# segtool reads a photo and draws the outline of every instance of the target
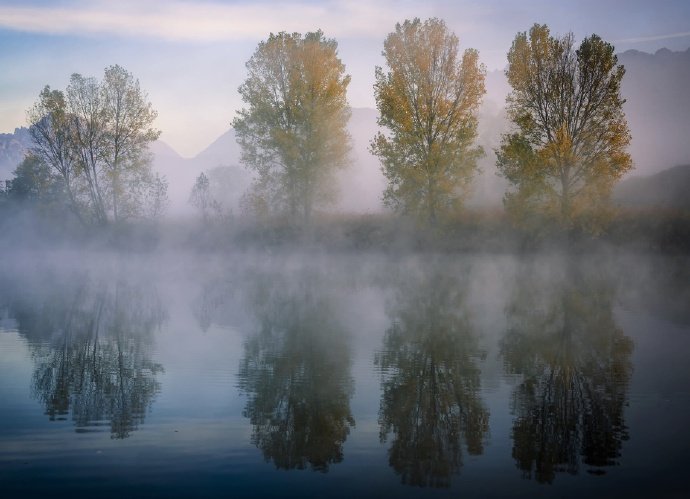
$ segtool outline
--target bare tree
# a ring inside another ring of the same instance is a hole
[[[112,221],[117,222],[127,217],[143,215],[147,210],[147,196],[154,190],[160,202],[165,196],[168,183],[151,172],[151,158],[147,146],[159,137],[160,132],[151,126],[157,114],[131,73],[119,66],[106,67],[103,81],[73,73],[65,92],[44,88],[37,101],[27,114],[34,143],[34,153],[60,174],[64,181],[73,211],[83,222],[92,221],[104,225]],[[156,213],[165,204],[158,203]]]
[[[72,146],[66,101],[64,93],[58,90],[51,90],[48,85],[41,91],[38,101],[27,111],[27,119],[32,124],[29,129],[33,142],[32,153],[59,174],[64,182],[66,192],[69,198],[71,211],[84,224],[84,220],[74,190],[74,178],[77,173],[78,163]]]

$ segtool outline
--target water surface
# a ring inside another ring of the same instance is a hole
[[[674,497],[689,491],[684,464],[690,445],[686,424],[690,417],[690,309],[690,263],[686,257],[623,255],[404,255],[240,254],[193,256],[184,254],[133,255],[57,252],[8,256],[0,264],[0,483],[3,497],[264,497],[370,497],[641,496]]]

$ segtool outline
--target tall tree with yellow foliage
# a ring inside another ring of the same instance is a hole
[[[293,218],[299,218],[305,222],[309,220],[315,205],[332,199],[334,171],[347,165],[350,146],[350,137],[346,129],[350,114],[346,93],[350,78],[337,54],[337,41],[325,38],[321,30],[305,34],[272,33],[267,40],[260,43],[254,54],[247,63],[248,77],[238,90],[247,107],[240,111],[232,124],[242,151],[242,162],[257,173],[257,181],[248,199],[257,205],[265,207],[271,212],[286,212]]]
[[[470,48],[459,54],[458,39],[441,20],[434,18],[424,21],[417,19],[396,24],[395,32],[389,34],[384,43],[383,53],[389,71],[376,67],[375,97],[379,113],[378,124],[386,129],[385,133],[378,133],[371,143],[371,151],[380,158],[384,174],[389,182],[384,194],[384,203],[404,213],[414,213],[434,223],[440,215],[458,206],[477,167],[477,160],[483,153],[482,149],[474,144],[477,134],[477,111],[484,93],[485,67],[478,61],[478,52]]]
[[[572,32],[560,38],[551,36],[548,26],[535,24],[528,32],[518,33],[508,53],[508,68],[505,73],[513,90],[508,98],[508,114],[515,131],[504,136],[497,154],[499,172],[513,184],[514,190],[506,194],[506,208],[519,219],[524,220],[536,213],[557,219],[564,227],[580,226],[594,231],[599,230],[607,212],[607,202],[614,182],[633,166],[627,150],[630,140],[620,89],[625,70],[617,61],[613,46],[595,35],[585,38],[576,50]]]

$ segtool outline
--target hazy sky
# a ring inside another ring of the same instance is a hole
[[[632,49],[653,52],[663,47],[681,51],[690,47],[690,0],[652,0],[514,1],[490,0],[472,2],[459,0],[437,1],[349,0],[320,1],[122,0],[115,1],[57,0],[0,0],[0,132],[10,132],[17,126],[25,125],[25,112],[45,84],[64,89],[72,72],[101,78],[104,67],[118,63],[135,74],[159,113],[158,126],[163,132],[162,139],[186,157],[194,155],[227,130],[234,114],[242,105],[236,90],[245,77],[244,64],[258,43],[271,32],[323,30],[327,36],[338,38],[341,58],[352,76],[349,92],[350,104],[355,107],[374,107],[372,92],[374,65],[382,65],[381,51],[383,40],[398,21],[415,17],[441,17],[460,38],[461,47],[475,47],[489,70],[504,69],[505,55],[516,32],[527,30],[534,22],[545,23],[558,35],[572,30],[578,39],[595,32],[615,45],[618,52]]]

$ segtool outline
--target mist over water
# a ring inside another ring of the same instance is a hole
[[[372,253],[329,254],[280,251],[199,255],[179,252],[137,255],[108,252],[34,252],[7,254],[0,264],[0,394],[3,400],[0,480],[9,496],[81,495],[182,497],[199,490],[213,497],[240,490],[242,495],[419,496],[583,495],[590,494],[669,495],[683,490],[682,463],[676,459],[689,445],[683,429],[690,411],[687,387],[689,372],[683,356],[689,345],[687,258],[606,253],[576,256],[560,253],[447,255],[418,253],[395,256]]]

